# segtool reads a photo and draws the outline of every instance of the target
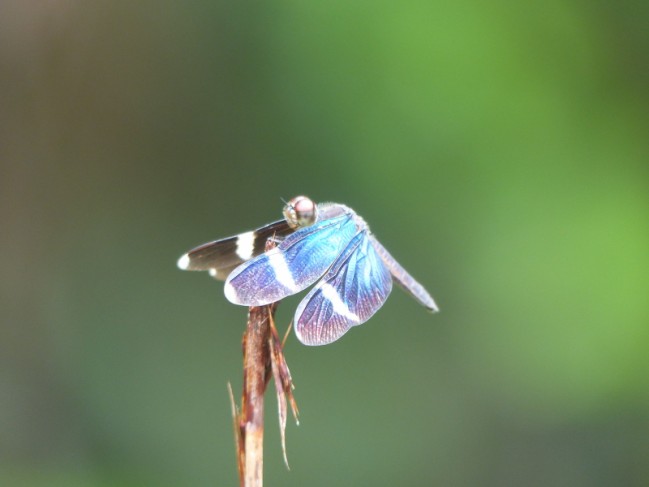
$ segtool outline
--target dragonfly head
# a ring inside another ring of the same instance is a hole
[[[297,196],[288,201],[283,210],[283,213],[289,225],[293,228],[299,228],[311,225],[317,220],[317,206],[312,200],[305,196]]]

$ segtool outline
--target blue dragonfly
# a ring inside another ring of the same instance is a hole
[[[295,313],[294,324],[297,337],[304,345],[324,345],[338,340],[352,327],[366,322],[385,302],[395,281],[429,311],[438,312],[437,305],[430,295],[389,253],[371,233],[366,222],[349,207],[334,203],[316,203],[304,196],[298,196],[286,203],[283,212],[285,218],[255,230],[201,245],[185,254],[178,261],[178,267],[183,270],[207,270],[213,278],[225,281],[225,296],[231,303],[248,306],[260,306],[272,303],[299,292],[317,282],[300,303]],[[268,239],[273,239],[279,244],[267,252],[263,250]]]

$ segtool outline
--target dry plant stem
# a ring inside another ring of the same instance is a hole
[[[240,474],[243,467],[243,473],[240,477],[242,487],[261,487],[263,483],[263,445],[264,423],[264,394],[268,379],[268,370],[270,358],[268,344],[270,333],[270,320],[275,311],[277,304],[273,304],[266,306],[250,307],[247,328],[243,338],[244,374],[241,412],[239,419],[242,440],[239,444],[239,449],[243,448],[243,452],[238,452]]]
[[[230,384],[228,386],[234,422],[234,429],[238,471],[241,487],[262,487],[263,481],[264,394],[270,378],[274,375],[277,395],[282,449],[286,466],[288,467],[285,438],[287,399],[291,407],[293,415],[297,423],[298,410],[292,391],[294,387],[287,364],[282,351],[283,345],[280,341],[274,325],[274,316],[278,302],[267,305],[249,308],[247,326],[243,338],[244,375],[241,411],[237,408]],[[276,244],[275,240],[269,239],[266,245],[265,251],[272,249]]]

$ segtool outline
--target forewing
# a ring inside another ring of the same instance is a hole
[[[296,311],[294,323],[297,337],[304,345],[325,345],[338,339],[352,327],[364,323],[382,306],[392,289],[392,277],[369,240],[367,231],[363,231],[356,235],[319,283],[304,298]]]
[[[350,214],[345,214],[341,216],[321,221],[297,231],[289,236],[275,248],[241,265],[230,274],[225,284],[225,295],[232,303],[250,306],[258,306],[271,303],[298,292],[309,286],[322,276],[344,249],[357,231],[356,224]]]
[[[178,262],[178,267],[184,270],[204,271],[208,270],[212,276],[218,279],[225,280],[229,273],[238,266],[263,252],[268,239],[272,237],[283,238],[294,232],[285,220],[280,220],[255,230],[204,244],[197,247],[182,256]]]
[[[392,256],[373,236],[370,236],[371,243],[390,272],[399,285],[431,312],[437,312],[439,310],[433,298],[420,283],[415,280]]]

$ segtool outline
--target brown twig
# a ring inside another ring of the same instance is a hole
[[[275,313],[276,303],[268,306],[253,307],[249,308],[248,322],[243,341],[244,374],[241,412],[239,419],[241,438],[239,449],[244,451],[238,453],[241,487],[261,487],[263,483],[263,447],[264,425],[264,395],[269,376],[267,372],[270,364],[270,357],[268,345],[270,334],[270,317]]]
[[[228,384],[233,415],[238,468],[241,487],[262,487],[263,481],[264,394],[271,375],[275,378],[280,416],[280,428],[284,458],[287,465],[284,433],[286,424],[286,399],[288,399],[297,422],[297,408],[292,392],[293,386],[273,319],[278,303],[273,303],[268,305],[249,308],[247,326],[243,338],[243,352],[244,372],[241,411],[236,406],[230,385]],[[267,251],[276,244],[270,239],[266,246]]]

